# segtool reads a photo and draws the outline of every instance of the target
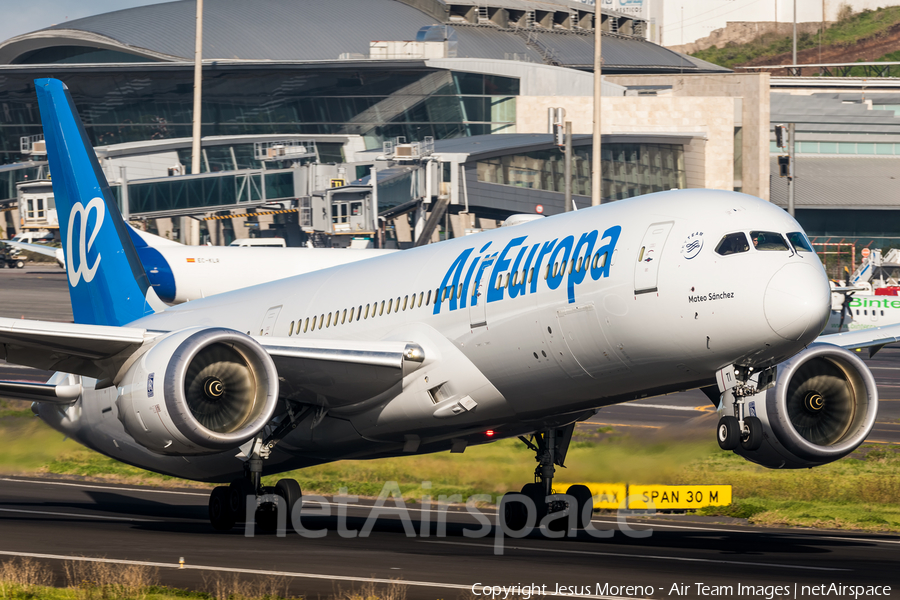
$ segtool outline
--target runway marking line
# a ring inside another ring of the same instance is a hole
[[[57,516],[74,517],[107,520],[115,520],[135,522],[163,522],[158,520],[127,517],[108,516],[73,513],[61,513],[57,512],[16,509],[0,508],[0,512],[31,514],[50,516]]]
[[[358,583],[394,584],[420,587],[464,590],[471,591],[473,586],[466,584],[457,584],[395,579],[317,574],[296,572],[250,569],[231,567],[222,567],[207,565],[198,565],[170,563],[89,557],[6,551],[0,550],[0,555],[50,560],[62,560],[142,566],[161,568],[221,572],[320,580],[353,582]],[[583,595],[573,596],[558,594],[562,596],[585,598],[589,598],[597,600],[645,600],[637,598],[614,596]]]
[[[822,571],[852,571],[852,569],[829,567],[819,567],[781,564],[777,563],[765,563],[734,561],[686,557],[673,557],[667,556],[587,551],[523,546],[511,546],[504,543],[503,550],[518,550],[564,554],[569,554],[649,559],[654,560],[666,560],[684,562],[696,562],[746,566],[767,567]],[[493,551],[493,545],[473,543],[432,540],[415,540],[424,543],[478,547]]]
[[[609,423],[598,422],[590,421],[582,424],[586,426],[597,425],[605,426],[624,427],[649,428],[653,428],[658,429],[664,426],[639,425],[631,424]]]
[[[625,408],[630,407],[651,408],[667,410],[688,411],[701,411],[705,412],[714,410],[713,405],[686,406],[662,404],[661,405],[629,402],[610,406],[615,406],[618,408],[624,407]]]

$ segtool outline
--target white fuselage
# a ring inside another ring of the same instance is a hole
[[[422,343],[429,359],[447,361],[458,352],[487,380],[441,375],[476,400],[480,408],[451,419],[434,418],[434,400],[425,393],[429,364],[406,378],[403,392],[367,411],[327,417],[313,432],[296,430],[280,447],[275,470],[341,458],[398,454],[409,433],[436,441],[464,437],[491,427],[502,437],[535,430],[545,423],[570,421],[586,411],[640,397],[712,384],[717,370],[731,364],[770,366],[796,353],[819,334],[829,313],[830,293],[825,273],[815,253],[749,250],[725,256],[715,251],[724,234],[759,231],[785,234],[803,231],[782,209],[751,196],[712,190],[686,190],[654,194],[328,269],[184,304],[136,321],[133,326],[160,332],[198,326],[226,327],[253,335],[292,339],[407,340]],[[188,470],[173,457],[127,459],[146,468],[179,474]],[[214,460],[235,462],[233,452],[194,461],[212,473]],[[121,450],[103,447],[103,437],[92,434],[89,445],[120,458]],[[606,258],[593,259],[604,246],[609,252]],[[453,347],[424,342],[437,338]],[[422,451],[444,448],[423,443]]]

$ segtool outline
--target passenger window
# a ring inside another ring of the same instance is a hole
[[[581,270],[583,259],[582,257],[579,257],[577,262],[576,265],[575,270],[576,272],[580,272]]]
[[[309,318],[305,318],[304,323],[303,331],[305,334],[308,330],[309,324]]]
[[[638,260],[638,262],[642,262],[643,260],[643,258],[646,248],[644,245],[640,250]]]
[[[723,256],[750,251],[746,236],[743,232],[738,232],[725,235],[720,241],[715,250],[716,253]]]
[[[811,245],[805,234],[801,232],[792,232],[787,234],[788,239],[797,252],[813,252]]]
[[[369,314],[370,306],[368,303],[366,306],[365,313],[365,317],[363,318],[367,319],[369,318]]]
[[[379,316],[382,316],[384,313],[385,301],[381,301],[380,306],[379,312]]]
[[[404,298],[403,309],[405,311],[407,309],[408,301],[409,296],[405,296]]]
[[[358,306],[356,320],[358,321],[362,318],[363,312],[362,304]]]
[[[326,328],[330,327],[332,319],[332,313],[328,313],[327,319]]]
[[[420,292],[418,300],[418,307],[421,307],[423,303],[424,297],[424,292]]]
[[[391,309],[393,304],[393,299],[389,299],[388,303],[387,312],[389,314],[391,313]]]
[[[517,272],[513,274],[512,280],[512,284],[513,286],[517,285],[519,274],[519,272]]]
[[[353,322],[354,318],[355,311],[355,307],[351,307],[350,312],[349,322]]]
[[[427,294],[427,298],[425,303],[427,307],[429,304],[430,306],[431,294],[431,290],[429,290]]]
[[[293,333],[294,326],[294,322],[293,320],[290,324],[289,332],[289,336],[291,336]]]
[[[856,315],[859,316],[860,312],[859,314],[859,309],[856,310]]]
[[[571,274],[574,268],[575,261],[573,258],[569,263],[568,274]]]
[[[868,316],[867,310],[864,310],[863,312],[864,316]]]
[[[750,237],[752,242],[756,249],[762,251],[789,251],[790,248],[782,235],[774,232],[754,231],[750,231]]]
[[[399,296],[396,300],[395,308],[394,313],[399,312],[401,308],[400,303],[400,298]]]
[[[544,279],[547,280],[549,276],[550,272],[551,266],[552,265],[548,264],[545,270],[545,274]]]
[[[315,315],[312,319],[312,325],[311,329],[314,330],[316,329],[317,318]]]
[[[884,311],[882,310],[880,310],[880,316],[884,316]]]
[[[531,283],[532,279],[533,281],[534,268],[532,267],[529,272],[528,282]]]
[[[341,321],[341,324],[344,324],[346,321],[347,314],[347,310],[345,309],[343,309]],[[352,319],[352,310],[351,312],[351,321]]]

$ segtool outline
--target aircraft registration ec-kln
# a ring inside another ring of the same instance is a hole
[[[505,499],[505,515],[512,524],[524,522],[525,495],[536,502],[539,517],[575,508],[582,526],[592,504],[589,492],[573,485],[564,501],[548,502],[555,466],[563,465],[574,426],[608,404],[701,387],[719,408],[719,445],[769,468],[800,468],[825,464],[847,455],[863,442],[875,422],[878,395],[872,375],[858,355],[841,347],[881,346],[879,332],[815,344],[830,314],[829,280],[798,223],[781,208],[749,195],[718,190],[679,190],[642,196],[340,266],[167,307],[153,294],[64,84],[51,78],[35,81],[62,230],[73,232],[68,271],[75,325],[0,318],[0,359],[59,372],[46,384],[0,383],[0,394],[35,400],[34,411],[48,424],[85,445],[118,460],[153,471],[196,480],[232,483],[212,491],[209,517],[216,528],[229,529],[248,495],[261,497],[260,476],[331,461],[463,450],[469,445],[531,434],[538,462],[534,481]],[[301,494],[296,481],[284,479],[275,488],[292,508]]]

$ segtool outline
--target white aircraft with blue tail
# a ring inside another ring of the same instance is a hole
[[[35,81],[62,230],[71,249],[67,269],[75,325],[0,318],[0,359],[57,372],[47,384],[0,383],[0,395],[32,399],[37,416],[80,443],[118,460],[172,476],[231,484],[215,488],[210,499],[210,520],[217,529],[230,529],[248,496],[268,510],[260,476],[332,461],[453,451],[503,438],[531,435],[538,462],[533,481],[504,501],[507,523],[523,524],[527,496],[545,519],[574,511],[583,526],[593,504],[587,488],[570,487],[564,500],[552,499],[554,467],[563,465],[575,425],[609,404],[701,387],[719,408],[719,445],[769,468],[806,468],[844,458],[864,441],[875,421],[878,401],[874,379],[859,356],[839,346],[876,348],[889,341],[886,331],[817,341],[830,312],[829,280],[798,223],[780,208],[752,196],[717,190],[680,190],[647,195],[293,277],[169,307],[155,293],[118,211],[63,83],[42,78]],[[301,495],[296,481],[283,479],[275,490],[293,508]]]

